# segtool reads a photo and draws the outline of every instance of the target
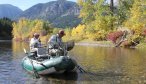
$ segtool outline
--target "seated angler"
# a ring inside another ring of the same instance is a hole
[[[35,54],[37,54],[39,46],[40,48],[41,46],[41,42],[39,38],[40,35],[38,33],[34,33],[33,38],[31,38],[30,43],[30,52],[35,52]]]
[[[48,53],[51,55],[56,55],[54,56],[59,55],[60,56],[65,54],[64,51],[65,53],[64,45],[62,41],[62,37],[66,35],[65,34],[64,30],[61,30],[57,33],[59,34],[53,35],[51,36],[48,42]]]

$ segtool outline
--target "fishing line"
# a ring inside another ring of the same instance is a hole
[[[82,64],[78,65],[80,64],[77,64],[77,69],[82,73],[88,78],[92,81],[96,79],[95,74],[93,72],[92,74],[88,72],[80,66]],[[79,61],[77,57],[73,56],[75,57],[71,57],[74,59],[78,61]]]

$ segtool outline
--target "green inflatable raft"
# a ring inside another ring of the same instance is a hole
[[[24,51],[26,54],[26,55],[22,60],[22,64],[23,68],[27,70],[28,72],[35,73],[33,72],[44,75],[46,74],[57,73],[69,72],[76,71],[77,67],[77,64],[75,60],[68,56],[64,54],[64,56],[59,56],[55,55],[57,56],[47,55],[46,52],[46,48],[38,48],[38,49],[37,53],[33,52],[26,53],[28,52],[24,49]],[[63,44],[66,46],[66,52],[67,52],[73,49],[74,45],[74,41],[69,41]]]
[[[69,72],[76,71],[76,65],[77,65],[76,61],[68,56],[57,56],[53,57],[49,56],[46,56],[46,58],[34,58],[34,54],[30,53],[31,54],[27,54],[27,56],[22,59],[22,65],[24,69],[31,73],[35,72],[34,71],[41,75],[49,74],[54,73],[58,73]]]

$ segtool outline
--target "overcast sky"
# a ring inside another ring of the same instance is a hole
[[[41,3],[46,3],[52,1],[56,1],[54,0],[0,0],[0,4],[10,4],[18,7],[23,10],[25,10],[36,4]],[[71,1],[77,2],[77,0],[68,0]],[[118,0],[114,0],[116,1]],[[109,0],[109,1],[110,1],[111,0]]]

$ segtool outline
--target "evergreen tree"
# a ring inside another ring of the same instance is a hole
[[[1,18],[0,21],[0,37],[7,37],[5,38],[10,37],[13,35],[11,33],[12,29],[12,25],[13,21],[11,19],[4,17],[5,18]]]

